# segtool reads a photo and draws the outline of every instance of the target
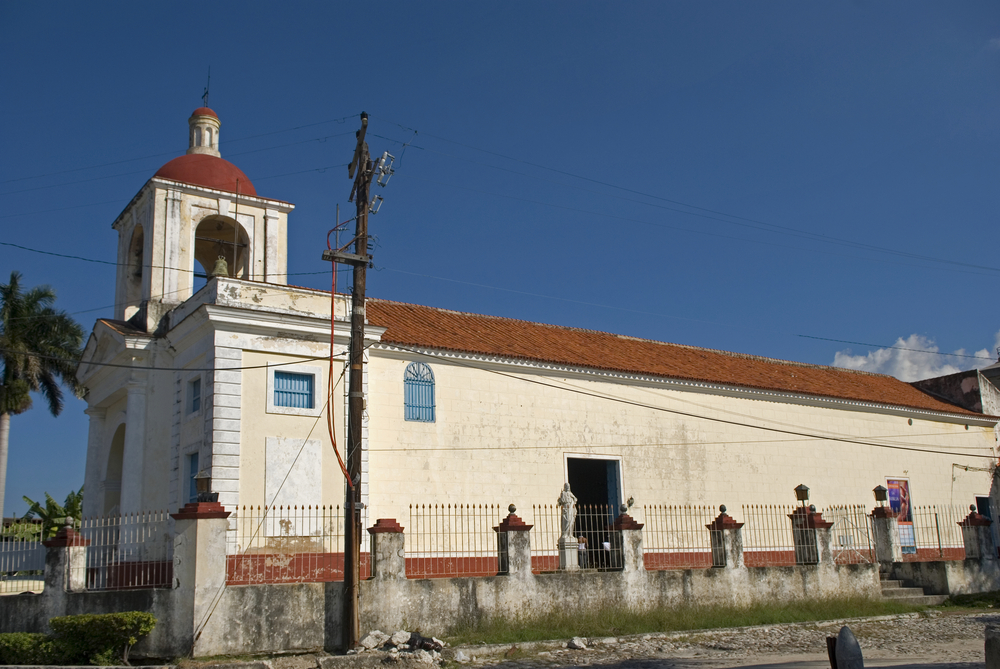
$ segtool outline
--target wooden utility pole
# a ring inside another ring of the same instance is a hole
[[[367,221],[370,198],[369,193],[373,172],[373,168],[365,138],[368,120],[367,113],[361,112],[362,127],[357,133],[357,143],[353,159],[349,167],[349,178],[355,178],[351,198],[357,203],[356,231],[353,254],[336,251],[324,251],[323,259],[353,265],[353,281],[351,307],[351,332],[349,358],[349,385],[347,459],[347,470],[351,480],[347,486],[345,498],[345,528],[344,565],[345,581],[343,623],[343,644],[346,651],[358,645],[360,632],[359,601],[361,521],[361,493],[362,425],[365,402],[363,390],[363,366],[364,344],[366,271],[371,259],[367,250],[368,240]]]

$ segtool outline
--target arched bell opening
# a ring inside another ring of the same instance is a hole
[[[238,278],[249,278],[249,263],[250,257],[249,238],[242,226],[234,219],[222,216],[210,216],[202,221],[197,227],[195,235],[195,259],[201,267],[201,271],[195,270],[195,290],[199,289],[210,277],[214,276],[220,258],[225,261],[226,276]]]
[[[126,321],[139,310],[142,300],[142,285],[147,263],[144,257],[144,231],[141,224],[136,224],[133,230],[126,261],[125,292],[125,304],[124,317]]]
[[[103,484],[103,515],[109,515],[117,512],[120,506],[121,484],[123,463],[125,432],[126,426],[123,422],[117,429],[111,441]]]

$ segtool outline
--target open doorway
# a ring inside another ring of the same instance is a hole
[[[989,495],[978,495],[975,497],[976,503],[976,511],[990,520],[994,521],[997,515],[992,499]],[[991,525],[991,536],[993,540],[994,547],[1000,547],[1000,533],[997,522],[992,522]]]
[[[573,494],[577,497],[577,511],[574,532],[581,544],[580,554],[581,568],[620,568],[620,551],[612,529],[612,524],[618,515],[622,497],[620,460],[612,459],[566,456],[567,481]]]
[[[578,504],[606,506],[616,513],[621,501],[620,478],[620,462],[616,459],[610,459],[567,457],[567,479],[573,493],[578,498]]]

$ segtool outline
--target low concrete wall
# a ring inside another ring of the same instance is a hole
[[[0,632],[51,632],[47,621],[52,617],[90,613],[109,613],[129,611],[143,611],[151,613],[156,617],[157,623],[152,633],[138,644],[131,654],[136,657],[168,657],[181,654],[185,637],[183,629],[178,630],[174,624],[174,599],[172,590],[147,590],[134,590],[74,593],[62,592],[60,596],[52,596],[51,589],[39,594],[16,595],[0,597]]]
[[[890,573],[893,579],[910,582],[915,586],[923,588],[927,594],[942,595],[967,594],[1000,590],[1000,563],[995,560],[966,559],[959,561],[916,562],[893,562]]]
[[[558,609],[582,611],[616,602],[643,610],[688,603],[737,604],[848,595],[879,597],[877,566],[869,565],[828,566],[616,572],[565,572],[552,574],[440,579],[370,579],[360,583],[362,630],[420,629],[423,633],[440,635],[457,624],[499,615],[540,615]],[[198,640],[201,655],[256,653],[339,648],[341,644],[341,618],[343,602],[343,582],[239,586],[227,586]],[[143,610],[154,614],[159,622],[151,635],[134,649],[135,657],[168,657],[190,653],[191,631],[174,627],[174,590],[136,590],[107,592],[65,593],[65,614]],[[42,595],[0,596],[0,631],[46,631],[49,609]]]
[[[459,624],[495,617],[540,616],[557,610],[582,611],[603,609],[611,603],[642,611],[685,604],[738,605],[846,596],[881,597],[878,565],[835,565],[830,553],[828,528],[816,530],[819,564],[788,567],[744,567],[739,524],[719,516],[726,567],[651,572],[644,569],[641,526],[621,527],[621,572],[565,571],[535,575],[531,571],[530,528],[512,515],[503,523],[506,575],[472,578],[406,579],[405,537],[395,523],[372,533],[373,578],[360,582],[361,630],[419,629],[422,633],[440,635]],[[79,570],[65,569],[86,556],[68,535],[63,548],[50,548],[54,568],[46,570],[46,586],[43,594],[0,597],[0,631],[46,632],[50,616],[138,610],[151,612],[158,620],[155,630],[133,651],[137,657],[200,656],[333,649],[341,647],[344,586],[341,582],[226,586],[225,518],[211,509],[202,517],[176,518],[172,588],[97,592],[79,591],[85,585],[65,578]],[[944,594],[1000,589],[1000,569],[995,558],[959,562],[895,563],[895,576]]]
[[[584,572],[565,572],[516,578],[506,577],[394,580],[372,579],[361,583],[361,626],[363,630],[419,629],[425,634],[441,635],[460,623],[476,622],[492,616],[540,616],[556,610],[582,611],[605,607],[611,602],[641,610],[690,604],[727,604],[744,605],[758,602],[848,596],[881,597],[877,565],[821,566],[788,567],[588,573]],[[339,615],[332,622],[339,630]]]
[[[320,650],[327,646],[327,588],[342,589],[342,583],[303,583],[242,586],[227,586],[198,640],[200,655],[217,655],[272,652],[277,650],[286,651]],[[339,614],[336,633],[339,637]]]

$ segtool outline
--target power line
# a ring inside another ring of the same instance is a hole
[[[388,342],[384,345],[435,360],[445,360],[449,363],[498,375],[524,382],[595,398],[666,413],[735,426],[761,430],[814,440],[827,440],[888,449],[948,455],[959,457],[984,457],[991,458],[995,456],[935,450],[933,445],[926,445],[926,449],[909,446],[882,444],[876,442],[833,435],[824,435],[768,426],[709,416],[658,406],[624,398],[546,382],[467,363],[457,359],[415,350],[402,345]],[[305,361],[329,360],[329,356],[314,357],[297,356],[296,360],[282,363],[220,368],[199,368],[143,366],[98,362],[85,363],[94,366],[140,370],[186,372],[201,371],[205,372],[250,370],[299,364]],[[54,356],[35,355],[31,357],[58,361],[84,363],[76,360]],[[28,354],[10,349],[0,349],[4,353],[24,356]],[[987,450],[990,447],[969,447]],[[365,348],[371,348],[376,343],[370,343]]]
[[[496,446],[451,446],[384,448],[370,448],[369,452],[422,452],[500,450],[508,447],[501,444]],[[757,444],[797,444],[805,442],[812,442],[827,438],[823,437],[807,438],[803,437],[791,439],[762,439],[758,440],[748,439],[714,441],[702,440],[697,441],[699,446],[727,446]],[[663,442],[583,444],[579,446],[591,449],[669,447],[683,447],[690,446],[690,441],[679,441],[677,442]],[[881,435],[872,439],[890,439],[910,437],[935,437],[941,434],[929,433]],[[530,448],[540,450],[564,450],[568,447],[564,444],[536,444]],[[971,446],[955,446],[952,448],[961,448],[982,450],[989,447]],[[963,465],[955,465],[964,469]]]
[[[955,357],[959,357],[993,361],[995,358],[981,356],[953,353],[945,353],[907,347],[895,346],[881,346],[868,343],[815,336],[802,334],[796,334],[795,336],[803,338],[842,343],[871,347],[892,349],[912,352],[934,354]]]
[[[725,327],[738,327],[743,330],[752,329],[757,331],[827,341],[852,344],[884,349],[902,350],[951,357],[959,357],[992,361],[993,357],[988,357],[955,353],[949,353],[889,345],[884,345],[828,338],[795,333],[790,333],[744,325],[735,326],[730,324],[704,320],[629,308],[620,306],[579,300],[491,285],[390,268],[383,268],[388,271],[398,273],[484,288],[541,298],[562,301],[570,303],[617,310],[632,313],[642,314]]]
[[[423,133],[425,136],[512,161],[602,186],[688,208],[680,209],[608,194],[559,182],[549,181],[567,187],[678,213],[707,219],[760,231],[786,235],[918,260],[992,272],[1000,272],[1000,268],[928,256],[807,231],[738,215],[661,196],[595,179],[538,163],[514,157],[429,133]],[[412,140],[405,142],[393,138],[374,135],[405,146],[434,153],[454,159],[463,160],[525,177],[532,176],[525,173],[482,162],[472,161],[414,144]],[[356,115],[334,119],[230,140],[226,143],[236,142],[334,122],[342,123]],[[72,182],[68,182],[3,193],[4,195],[88,182],[146,172],[141,170]],[[233,157],[348,135],[350,131],[229,155]],[[330,166],[270,176],[260,177],[256,180],[268,179],[314,171],[322,172],[335,166]],[[418,131],[402,124],[386,121],[416,135]],[[712,234],[707,232],[669,226],[659,226],[691,232]],[[138,158],[92,166],[96,167],[131,162]],[[46,212],[28,212],[19,214],[6,214],[3,218]],[[77,168],[38,177],[83,170],[88,168]],[[557,205],[529,200],[522,200],[535,204],[558,207]],[[476,192],[503,197],[510,196],[468,189]],[[0,183],[4,183],[37,177],[24,177]],[[597,213],[567,208],[582,213]],[[152,154],[150,158],[174,153],[168,154]],[[463,187],[450,184],[440,184],[452,187]],[[643,221],[633,221],[652,225],[656,225]],[[743,241],[760,241],[734,238]]]
[[[415,350],[395,343],[385,342],[385,345],[417,355],[437,360],[445,360],[450,363],[469,368],[478,370],[533,384],[613,402],[686,417],[724,424],[819,440],[827,440],[887,449],[947,455],[958,457],[975,457],[994,458],[993,454],[983,455],[934,450],[930,444],[927,448],[881,444],[875,442],[832,435],[819,435],[811,433],[748,423],[721,418],[713,417],[652,405],[637,401],[570,387],[560,386],[546,382],[467,363],[462,360]]]
[[[673,212],[707,219],[760,231],[787,235],[817,241],[923,261],[990,272],[1000,272],[1000,268],[928,256],[835,237],[793,228],[696,205],[613,184],[538,163],[517,158],[425,132],[426,136],[501,158],[617,190],[677,205],[688,209],[680,209],[613,195],[558,182],[553,182],[565,187],[573,188],[598,195],[608,196]],[[580,213],[605,215],[594,212],[469,188],[435,182],[450,187],[455,187],[490,195],[524,201],[535,204],[566,209]],[[8,191],[4,195],[88,182],[146,172],[147,169],[77,181],[36,187],[19,191]],[[232,157],[343,136],[351,133],[347,132],[233,154]],[[231,142],[274,134],[332,122],[343,122],[356,115],[240,138]],[[375,135],[402,145],[459,160],[466,160],[449,154],[413,144],[412,140],[405,142],[392,138]],[[651,223],[646,221],[616,217],[634,222],[712,236],[720,236],[705,231]],[[315,171],[321,172],[338,166],[330,166],[269,176],[257,177],[257,181]],[[531,175],[487,163],[468,161],[478,164],[526,177]],[[764,241],[722,236],[726,238],[768,244]],[[29,215],[34,212],[7,214],[1,218]],[[415,129],[393,122],[402,129],[416,133]],[[109,164],[118,164],[131,161],[117,161]]]
[[[416,355],[447,362],[525,382],[581,395],[661,412],[740,427],[755,429],[813,440],[828,440],[872,447],[965,457],[979,457],[994,458],[992,454],[984,455],[935,450],[933,445],[928,445],[924,448],[887,444],[833,435],[824,435],[749,423],[676,410],[605,394],[550,383],[467,363],[459,360],[412,349],[398,344],[388,343],[386,345]],[[94,366],[140,370],[186,372],[243,371],[300,364],[304,361],[328,360],[330,356],[314,357],[297,356],[297,360],[281,363],[267,363],[260,365],[218,368],[183,368],[131,365],[96,362],[85,363]],[[85,364],[81,361],[53,356],[35,355],[36,358]],[[29,355],[22,352],[0,348],[0,352],[17,355]],[[988,450],[990,447],[968,447]],[[368,344],[365,348],[373,347],[374,342]]]
[[[384,268],[389,271],[399,273],[508,292],[536,297],[630,312],[671,318],[720,326],[733,327],[727,324],[639,310],[635,310],[615,305],[609,305],[560,297],[466,281],[390,268]],[[924,350],[898,346],[877,344],[823,337],[756,328],[760,331],[817,340],[858,345],[884,349],[901,350],[950,357],[968,358],[978,360],[993,360],[993,358],[973,355]],[[118,267],[120,263],[46,251],[8,242],[0,242],[0,246],[8,246],[35,253]],[[327,274],[328,270],[319,271],[276,274],[270,276],[305,276]],[[154,265],[143,265],[144,268],[189,272],[194,273],[193,269],[166,267]],[[101,309],[102,307],[73,313],[84,313]],[[108,307],[120,306],[114,304]]]
[[[137,174],[144,174],[150,171],[146,169],[129,171],[128,172],[96,177],[75,181],[57,183],[0,193],[0,195],[10,195],[66,186],[75,185]],[[334,138],[346,135],[351,133],[345,132],[323,137],[316,138],[258,149],[248,151],[239,153],[230,154],[229,157],[235,157],[297,145],[306,143],[310,143],[314,141],[321,142]],[[274,178],[272,177],[263,177],[255,180]]]
[[[671,211],[778,234],[784,234],[915,259],[995,272],[1000,272],[1000,267],[986,266],[913,253],[899,250],[831,236],[742,216],[665,197],[595,179],[538,163],[521,159],[453,140],[430,133],[421,132],[422,135],[515,162],[617,190],[688,208],[697,211],[689,211],[667,207],[660,207]],[[417,133],[416,129],[391,121],[386,121],[407,131]],[[654,204],[630,200],[648,206],[659,206]],[[434,151],[409,143],[413,148]],[[711,214],[727,217],[722,219],[704,214]],[[400,140],[384,138],[401,144]],[[512,173],[530,176],[525,174],[511,171]],[[602,194],[595,191],[587,191],[597,194]]]
[[[143,160],[172,155],[176,155],[177,151],[169,151],[135,158],[92,165],[29,176],[24,176],[0,181],[3,184],[71,173]],[[335,122],[342,123],[359,115],[354,114],[340,118],[297,126],[289,128],[232,139],[228,139],[222,142],[223,146],[247,140],[301,129]]]
[[[256,365],[236,367],[214,367],[206,368],[146,366],[77,360],[55,356],[28,353],[16,350],[0,348],[0,353],[18,356],[73,363],[91,366],[130,369],[140,371],[158,371],[189,372],[198,371],[202,372],[251,370],[300,364],[305,361],[329,360],[329,356],[315,357],[298,356],[295,361],[280,363],[266,363],[262,365]]]
[[[122,203],[128,202],[128,199],[118,199],[114,200],[111,200],[93,203],[84,204],[45,210],[40,210],[32,212],[27,212],[1,215],[0,218],[1,219],[33,215],[65,211],[107,204]]]
[[[34,253],[83,261],[98,264],[108,265],[117,267],[122,266],[126,267],[131,266],[127,263],[121,263],[72,255],[58,253],[34,248],[8,242],[0,242],[0,246],[7,246]],[[270,276],[300,276],[322,274],[328,274],[330,270],[320,270],[322,271],[287,273],[269,273]],[[196,270],[192,269],[153,265],[141,265],[145,269],[163,269],[174,271],[192,273],[197,273]]]
[[[723,239],[727,239],[800,251],[799,247],[785,245],[770,241],[735,236],[707,230],[695,229],[612,214],[583,209],[510,195],[488,191],[471,187],[438,181],[414,175],[408,174],[408,178],[424,181],[449,188],[456,188],[481,194],[488,195],[585,214],[640,224],[652,227],[674,230]],[[993,268],[966,264],[969,268],[979,268],[992,271],[1000,271],[1000,268]],[[979,275],[986,273],[960,269],[953,270]],[[829,250],[812,252],[836,255],[842,255]],[[881,262],[893,262],[886,259],[873,259],[869,258],[865,260],[877,260]],[[955,262],[950,264],[958,265],[965,264]],[[721,219],[713,219],[725,222]],[[921,265],[910,265],[920,267]],[[706,216],[702,218],[712,218]]]

